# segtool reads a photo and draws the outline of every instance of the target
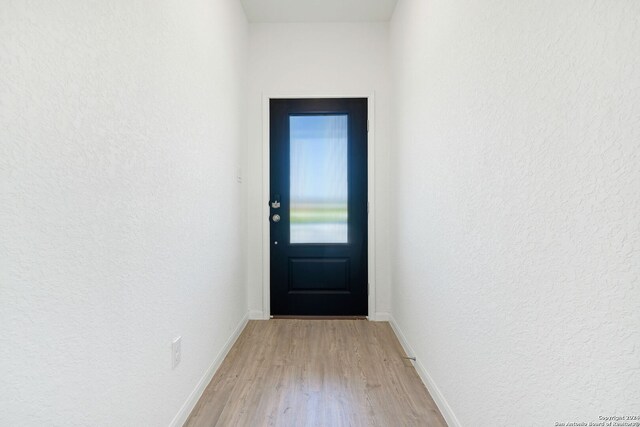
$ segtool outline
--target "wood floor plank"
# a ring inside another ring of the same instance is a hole
[[[232,348],[195,407],[185,425],[189,427],[260,426],[285,427],[389,427],[405,426],[446,427],[445,422],[410,362],[403,358],[405,354],[388,323],[349,319],[279,319],[264,321],[250,321]]]

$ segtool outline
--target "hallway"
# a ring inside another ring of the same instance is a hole
[[[364,320],[288,320],[250,321],[198,402],[186,424],[189,427],[237,426],[320,427],[375,426],[379,427],[408,426],[440,427],[446,424],[403,350],[388,322],[371,322]]]
[[[116,427],[351,426],[547,427],[601,422],[603,416],[638,416],[640,405],[640,0],[0,0],[0,427]],[[270,320],[271,316],[321,313],[366,316],[367,320]],[[332,105],[331,98],[363,103],[356,111]],[[304,123],[316,122],[315,132],[302,132]]]

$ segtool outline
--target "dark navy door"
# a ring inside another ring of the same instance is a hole
[[[270,104],[270,189],[271,315],[363,316],[367,314],[368,281],[367,276],[367,100],[363,98],[339,99],[271,99]]]

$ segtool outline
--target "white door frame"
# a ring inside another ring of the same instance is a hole
[[[289,93],[268,93],[262,95],[262,121],[263,125],[262,146],[263,183],[262,198],[262,281],[263,287],[262,312],[265,319],[270,319],[270,225],[269,221],[270,211],[268,204],[270,197],[270,99],[312,98],[367,98],[368,102],[367,168],[368,178],[368,249],[368,320],[375,320],[376,309],[375,304],[376,299],[375,260],[375,176],[375,152],[374,148],[375,136],[374,91],[367,93]]]

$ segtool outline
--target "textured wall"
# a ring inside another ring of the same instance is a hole
[[[375,149],[376,281],[376,307],[378,312],[388,312],[390,308],[390,279],[388,207],[388,167],[391,120],[391,102],[388,47],[388,23],[356,23],[334,24],[326,23],[306,24],[250,24],[250,31],[248,112],[249,134],[248,161],[249,233],[248,256],[249,305],[252,310],[262,311],[262,228],[264,224],[262,188],[262,96],[291,94],[306,95],[375,93]]]
[[[637,414],[640,410],[640,3],[635,0],[604,1],[523,1],[401,0],[391,23],[396,127],[394,142],[394,228],[393,315],[461,423],[466,426],[551,425],[558,421],[597,419],[598,415]]]
[[[247,25],[238,1],[66,1],[3,1],[0,7],[0,379],[0,426],[58,425],[168,426],[246,312],[244,251],[242,186],[235,181],[235,167],[241,163],[245,126],[243,111]],[[174,371],[170,366],[170,343],[175,335],[183,335],[182,364]]]

